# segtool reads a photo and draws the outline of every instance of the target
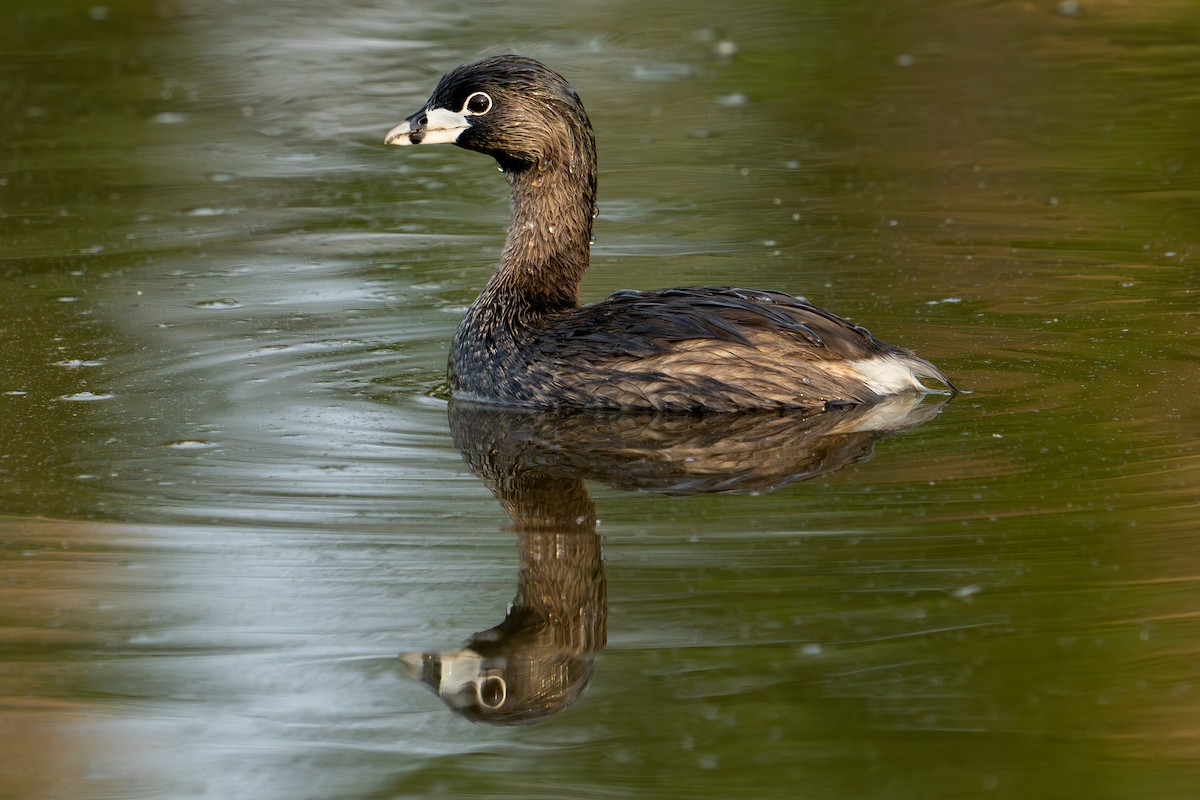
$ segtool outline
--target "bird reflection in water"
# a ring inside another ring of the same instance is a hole
[[[781,412],[701,415],[517,409],[453,402],[449,413],[453,439],[473,472],[480,476],[505,509],[518,542],[519,566],[516,595],[502,623],[476,634],[459,650],[404,653],[400,656],[408,674],[430,686],[452,710],[474,721],[502,725],[528,724],[544,720],[577,702],[592,680],[595,656],[606,644],[607,589],[594,505],[583,481],[592,478],[618,488],[679,496],[723,492],[765,492],[837,470],[870,454],[876,440],[923,423],[935,416],[946,402],[930,403],[915,395],[899,395],[874,404],[808,415]]]

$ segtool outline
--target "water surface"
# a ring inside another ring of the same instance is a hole
[[[7,4],[0,14],[0,795],[25,798],[676,797],[1191,798],[1200,779],[1197,589],[1200,582],[1200,364],[1196,220],[1200,210],[1200,14],[1192,2],[985,3],[606,3],[571,10],[549,3],[127,3]],[[600,212],[586,302],[620,288],[728,282],[800,293],[935,361],[972,394],[870,420],[769,419],[695,425],[617,417],[490,416],[448,406],[441,391],[448,338],[495,262],[507,213],[504,181],[486,158],[453,148],[384,149],[382,133],[421,104],[443,70],[504,50],[540,57],[567,76],[585,99],[600,142]],[[474,723],[409,674],[425,654],[461,657],[465,641],[501,660],[445,670],[474,698],[466,668],[490,670],[479,697],[520,700],[520,665],[544,686],[525,725]]]

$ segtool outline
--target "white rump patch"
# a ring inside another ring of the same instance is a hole
[[[924,393],[931,393],[937,391],[924,385],[920,378],[920,374],[928,374],[926,369],[913,369],[921,365],[902,358],[888,355],[849,362],[849,366],[859,373],[865,384],[873,391],[881,395],[896,394],[914,390]]]

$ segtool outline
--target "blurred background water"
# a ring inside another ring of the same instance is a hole
[[[784,797],[1192,798],[1200,782],[1200,311],[1200,7],[1190,0],[656,3],[221,2],[0,3],[0,796],[17,798]],[[452,148],[384,149],[383,132],[422,104],[441,72],[479,56],[510,50],[543,59],[571,80],[586,102],[600,145],[600,214],[585,301],[619,289],[728,282],[800,293],[935,361],[971,393],[898,422],[700,424],[631,419],[451,414],[440,390],[450,334],[495,262],[508,212],[504,182],[486,158]],[[565,694],[528,726],[473,724],[406,673],[470,640],[514,663],[553,664]],[[575,608],[572,624],[531,626],[522,615],[538,595],[550,618]]]

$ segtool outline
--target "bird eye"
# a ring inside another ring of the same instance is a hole
[[[505,702],[507,695],[507,687],[503,678],[493,675],[484,678],[476,687],[477,696],[480,703],[490,709],[497,709]]]
[[[490,96],[483,92],[476,92],[468,98],[464,107],[468,111],[472,114],[477,115],[482,115],[487,113],[492,107],[492,100]]]

